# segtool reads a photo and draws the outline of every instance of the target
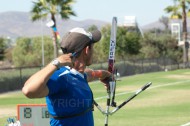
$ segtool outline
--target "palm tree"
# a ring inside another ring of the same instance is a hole
[[[169,6],[165,8],[165,10],[167,13],[171,13],[171,18],[178,17],[176,18],[182,19],[183,33],[183,41],[185,42],[183,48],[183,61],[186,68],[188,64],[188,48],[187,44],[188,46],[187,39],[187,16],[185,15],[188,15],[186,14],[190,12],[189,8],[188,8],[190,4],[190,0],[173,0],[175,4],[173,5],[175,6]]]
[[[56,20],[55,16],[59,14],[60,15],[62,19],[69,19],[69,16],[76,16],[75,12],[73,11],[72,10],[71,5],[75,2],[72,0],[39,0],[35,2],[33,0],[34,5],[31,11],[32,15],[32,21],[34,21],[47,18],[50,14],[51,18],[51,19],[54,23],[54,26],[52,27],[56,27]],[[53,31],[54,49],[54,57],[55,59],[58,55],[58,51],[57,40],[58,39],[55,32],[52,30]]]

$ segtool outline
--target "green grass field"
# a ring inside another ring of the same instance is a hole
[[[182,69],[184,70],[179,70],[164,72],[159,72],[130,76],[126,77],[122,77],[120,81],[117,82],[116,99],[117,104],[119,104],[129,97],[132,93],[141,87],[148,82],[153,82],[150,88],[140,94],[126,105],[118,111],[113,115],[109,117],[109,126],[180,126],[189,122],[190,122],[190,90],[189,92],[190,86],[190,69]],[[16,104],[40,104],[45,103],[45,99],[27,99],[22,93],[18,91],[19,92],[13,92],[0,95],[0,126],[4,126],[6,123],[6,118],[16,116]],[[106,105],[106,91],[104,87],[101,83],[97,82],[92,82],[90,85],[94,93],[95,100],[105,109]],[[96,107],[94,113],[95,126],[104,126],[104,117]]]

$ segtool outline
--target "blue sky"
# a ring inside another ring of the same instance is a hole
[[[164,12],[164,8],[168,6],[173,4],[173,0],[74,0],[77,2],[73,5],[73,9],[76,13],[78,17],[71,17],[71,19],[77,20],[94,19],[101,20],[109,22],[111,22],[113,16],[116,16],[118,19],[118,23],[121,24],[124,22],[124,16],[136,16],[138,23],[142,26],[158,20],[162,16],[166,16],[168,15]],[[13,11],[20,11],[29,12],[32,6],[32,0],[1,0],[0,8],[0,12]]]

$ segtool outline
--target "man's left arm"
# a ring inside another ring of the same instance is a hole
[[[110,77],[111,75],[111,73],[109,71],[105,70],[94,70],[87,68],[86,70],[85,68],[85,72],[87,75],[87,80],[88,82],[99,79],[99,80],[103,80]],[[104,83],[105,87],[107,87],[107,83],[105,83],[102,81]]]

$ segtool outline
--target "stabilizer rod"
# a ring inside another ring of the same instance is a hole
[[[139,94],[143,91],[147,89],[152,83],[150,81],[149,83],[145,84],[142,88],[136,91],[135,94],[132,95],[126,100],[114,109],[110,114],[111,116],[113,114],[125,105]]]

